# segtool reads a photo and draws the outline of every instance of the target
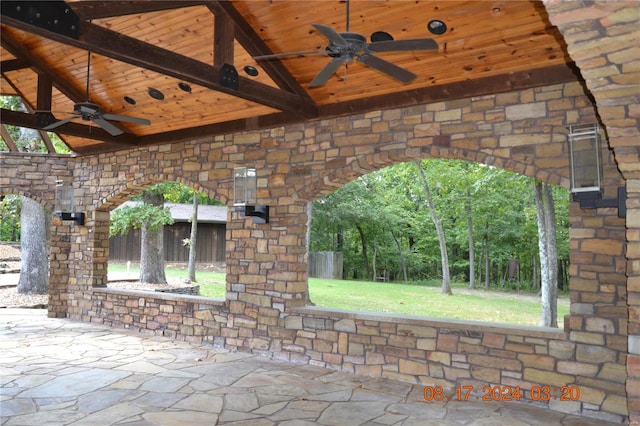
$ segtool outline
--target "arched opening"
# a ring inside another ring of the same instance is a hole
[[[116,208],[110,209],[107,287],[187,294],[223,299],[225,291],[225,233],[228,208],[209,196],[210,192],[180,180],[153,179],[124,190],[104,204]],[[195,247],[191,242],[193,238]]]
[[[0,196],[0,266],[0,307],[46,308],[48,302],[49,280],[50,267],[49,262],[51,211],[44,205],[26,195],[7,194]]]
[[[310,269],[309,289],[312,301],[315,305],[361,311],[386,312],[434,317],[499,322],[524,325],[540,325],[540,265],[537,213],[533,178],[495,167],[458,160],[422,160],[424,181],[415,162],[400,163],[363,175],[330,194],[314,202],[310,236]],[[561,324],[565,315],[569,313],[568,278],[569,246],[568,242],[569,198],[567,189],[556,187],[554,191],[556,222],[560,300],[555,320]],[[330,258],[337,261],[330,276],[314,263],[317,252],[337,253]],[[441,296],[445,275],[453,288],[454,297]],[[442,245],[435,225],[434,220],[438,221],[442,230]]]

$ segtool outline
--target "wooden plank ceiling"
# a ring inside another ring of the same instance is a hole
[[[0,94],[22,96],[28,112],[2,111],[0,123],[38,129],[71,116],[75,105],[87,99],[105,113],[146,118],[150,124],[109,121],[123,132],[115,137],[91,121],[78,118],[52,130],[78,155],[172,142],[367,111],[505,91],[579,79],[566,52],[561,35],[549,23],[541,1],[351,1],[246,1],[130,1],[2,2]],[[329,26],[341,34],[346,28],[367,38],[376,32],[385,32],[396,40],[431,38],[437,43],[438,49],[374,54],[418,76],[406,84],[358,61],[341,64],[325,84],[309,88],[310,82],[333,58],[326,54],[293,55],[258,61],[253,57],[276,53],[326,50],[329,40],[313,27],[314,23]],[[433,20],[441,20],[447,27],[443,34],[431,34],[427,24]],[[238,72],[237,87],[228,84],[225,71],[230,67]],[[246,72],[245,67],[254,67],[259,73],[255,77]],[[73,17],[76,23],[61,20]]]

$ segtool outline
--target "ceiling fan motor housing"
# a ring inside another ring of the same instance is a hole
[[[82,119],[88,121],[100,114],[100,108],[95,104],[88,102],[78,103],[74,105],[74,113],[81,115]]]
[[[352,61],[357,54],[365,50],[366,42],[366,38],[359,33],[346,32],[338,34],[346,41],[346,45],[336,43],[331,41],[325,50],[329,51],[328,56],[336,58],[338,57],[342,57],[346,60]]]

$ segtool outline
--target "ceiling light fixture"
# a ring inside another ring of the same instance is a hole
[[[390,41],[394,40],[393,36],[386,32],[382,31],[377,31],[373,33],[370,35],[371,42]]]
[[[248,65],[243,68],[245,73],[250,76],[254,77],[258,76],[259,72],[257,68],[256,68],[252,66]]]
[[[428,22],[427,26],[428,30],[433,34],[438,35],[444,34],[447,30],[447,28],[446,24],[442,21],[438,19],[435,19]]]
[[[160,91],[154,88],[149,88],[148,91],[149,96],[157,100],[164,100],[165,97],[163,93]]]
[[[186,83],[182,82],[180,82],[179,84],[178,82],[178,87],[182,90],[188,93],[191,93],[192,90],[190,85]]]

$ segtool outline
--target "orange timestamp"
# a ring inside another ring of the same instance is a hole
[[[438,385],[436,386],[426,386],[423,392],[423,396],[426,401],[449,401],[453,399],[460,401],[478,400],[485,401],[520,401],[524,393],[519,386],[497,385],[486,385],[482,387],[482,393],[476,394],[474,386],[459,386],[455,387],[453,395],[447,396],[443,387]],[[568,385],[560,387],[560,396],[553,396],[549,386],[541,386],[533,385],[529,391],[531,400],[536,401],[547,402],[553,399],[563,401],[578,401],[580,398],[580,387],[575,385]]]

